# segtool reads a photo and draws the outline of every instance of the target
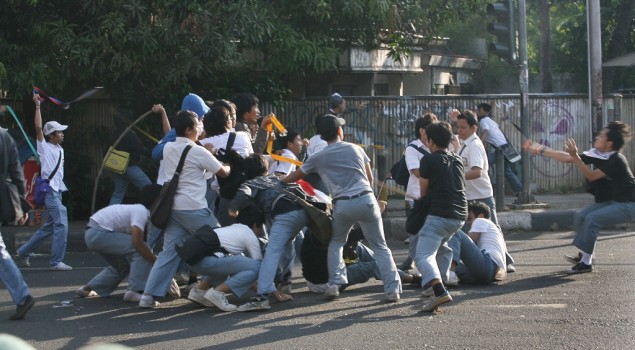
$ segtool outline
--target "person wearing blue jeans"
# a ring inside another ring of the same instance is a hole
[[[20,271],[7,250],[7,249],[0,232],[0,280],[6,287],[14,303],[17,305],[16,312],[8,318],[12,320],[16,320],[23,319],[28,311],[32,308],[35,303],[34,299],[30,294],[29,289]],[[12,183],[16,185],[19,195],[24,196],[25,190],[25,182],[22,168],[19,162],[18,155],[18,151],[14,141],[5,129],[0,128],[0,174],[3,180],[10,178]],[[23,225],[28,219],[28,213],[26,213],[20,218],[15,218],[19,225]],[[4,196],[0,200],[0,208],[6,205],[11,206],[14,204],[4,202]],[[0,228],[2,225],[2,218],[0,218]],[[0,108],[4,107],[0,104]]]
[[[422,311],[429,312],[436,310],[438,306],[453,301],[442,281],[448,280],[453,251],[448,247],[447,242],[462,226],[467,216],[467,206],[463,163],[461,157],[454,153],[446,150],[453,136],[451,126],[446,122],[439,122],[428,125],[426,129],[426,143],[431,152],[427,157],[422,158],[419,171],[421,179],[421,196],[430,200],[430,206],[425,223],[418,233],[418,238],[416,256],[416,265],[422,276],[423,295],[430,298],[423,302]]]
[[[45,195],[45,204],[48,214],[47,220],[25,245],[18,249],[18,254],[23,260],[25,266],[30,266],[30,255],[49,237],[53,236],[49,266],[51,270],[62,271],[73,270],[63,262],[66,249],[68,230],[68,220],[67,209],[62,203],[62,192],[69,190],[64,183],[64,151],[60,144],[64,141],[64,131],[69,127],[54,121],[47,122],[42,128],[42,119],[40,111],[40,99],[38,94],[33,94],[33,100],[36,104],[35,115],[35,125],[37,140],[37,150],[40,157],[42,178],[48,178],[53,175],[49,182],[50,190]]]
[[[595,202],[577,213],[574,219],[575,236],[572,244],[580,250],[576,256],[565,256],[566,260],[575,265],[566,273],[573,274],[593,272],[592,262],[600,227],[628,222],[635,219],[635,179],[626,158],[621,152],[625,143],[631,139],[632,135],[630,126],[619,121],[614,121],[607,124],[598,134],[595,138],[592,149],[579,154],[577,146],[573,139],[568,139],[565,144],[566,152],[554,150],[543,145],[526,141],[522,146],[530,153],[551,158],[564,163],[573,163],[581,171],[588,183],[587,191],[594,195]],[[593,170],[586,165],[594,165]]]
[[[114,189],[110,200],[109,205],[118,204],[122,203],[128,188],[128,184],[131,183],[139,189],[151,184],[150,180],[143,170],[137,165],[129,165],[123,175],[113,173],[112,176],[114,184]]]

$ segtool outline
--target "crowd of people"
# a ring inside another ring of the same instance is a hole
[[[372,162],[361,146],[344,141],[346,100],[336,93],[329,97],[329,111],[313,120],[316,134],[309,141],[292,129],[275,135],[268,126],[275,123],[275,116],[260,117],[258,97],[243,92],[230,100],[205,101],[196,94],[187,94],[178,113],[170,120],[162,104],[153,105],[153,112],[160,114],[164,136],[150,153],[159,164],[159,173],[154,184],[134,161],[123,174],[114,175],[115,189],[109,205],[90,216],[85,235],[86,246],[101,255],[109,265],[74,293],[80,297],[109,297],[126,277],[129,281],[123,299],[144,308],[155,308],[166,295],[181,297],[178,279],[189,286],[188,299],[205,307],[215,307],[224,312],[270,310],[272,300],[278,303],[293,301],[291,277],[295,260],[299,258],[308,289],[333,301],[349,286],[375,278],[383,282],[383,300],[392,303],[400,301],[403,283],[422,288],[422,311],[431,312],[453,299],[448,289],[462,283],[488,284],[501,281],[515,269],[497,220],[486,142],[501,148],[507,141],[491,118],[491,105],[480,104],[477,112],[453,110],[447,123],[431,113],[420,116],[414,123],[415,138],[404,151],[410,176],[405,197],[408,216],[416,205],[424,208],[425,221],[420,229],[411,233],[408,257],[398,268],[386,243],[381,214],[387,204],[374,195]],[[564,153],[527,140],[522,147],[529,153],[575,164],[589,182],[596,203],[578,213],[575,219],[576,236],[573,243],[581,252],[565,258],[575,265],[567,273],[592,272],[592,258],[599,230],[603,225],[632,220],[635,216],[635,179],[621,150],[630,137],[630,127],[619,122],[611,122],[596,136],[594,148],[580,154],[574,141],[568,140]],[[64,182],[64,131],[69,127],[51,120],[43,125],[38,94],[34,94],[36,138],[42,177],[49,179],[50,189],[45,196],[48,219],[26,243],[18,249],[16,259],[28,267],[30,255],[51,236],[50,270],[67,271],[73,268],[64,262],[68,229],[67,209],[62,203],[62,193],[68,190]],[[10,318],[22,319],[35,303],[21,274],[0,237],[0,276],[18,309]],[[0,129],[0,174],[13,182],[24,196],[24,180],[15,144],[6,131]],[[311,219],[297,200],[297,196],[332,207],[332,231],[329,243],[322,242],[307,227]],[[150,221],[152,204],[159,198],[161,187],[171,181],[179,168],[175,200],[165,229],[154,228]],[[135,135],[116,135],[131,154],[142,149]],[[135,204],[122,204],[129,181],[139,188],[140,197]],[[229,303],[228,294],[241,298],[252,295],[242,306]],[[517,179],[509,179],[515,193],[519,191]]]

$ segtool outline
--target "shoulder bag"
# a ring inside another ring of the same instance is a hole
[[[175,195],[178,185],[180,174],[183,168],[185,159],[187,154],[192,147],[192,145],[187,145],[183,151],[175,172],[171,180],[165,183],[164,184],[158,197],[152,206],[150,218],[152,225],[160,229],[164,229],[167,227],[174,202]]]
[[[46,192],[51,192],[50,181],[54,176],[58,170],[61,163],[62,153],[60,150],[59,158],[56,165],[52,172],[47,178],[43,178],[40,174],[36,177],[34,195],[33,200],[36,207],[41,207],[44,205]]]

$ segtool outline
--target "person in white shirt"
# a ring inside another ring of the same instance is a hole
[[[487,284],[502,280],[506,277],[506,245],[501,232],[497,225],[492,222],[489,217],[490,212],[488,206],[480,202],[469,202],[468,207],[468,222],[470,226],[469,235],[460,230],[448,241],[448,245],[452,250],[453,254],[451,270],[455,272],[461,282],[472,284]]]
[[[289,128],[286,135],[279,138],[280,145],[282,148],[279,155],[290,160],[290,161],[280,160],[273,160],[270,166],[269,171],[270,174],[274,174],[280,176],[285,176],[294,171],[298,167],[292,161],[298,161],[298,158],[302,150],[304,143],[298,132]]]
[[[406,214],[407,216],[414,206],[414,201],[421,197],[420,188],[420,179],[419,172],[420,162],[424,155],[431,152],[424,143],[425,137],[425,129],[428,125],[438,121],[437,116],[432,113],[428,113],[420,117],[415,122],[415,134],[418,138],[409,143],[405,150],[405,158],[407,167],[410,173],[409,181],[406,187],[405,202]],[[410,270],[414,267],[413,262],[416,256],[417,236],[417,232],[409,233],[408,242],[409,244],[408,255],[399,267],[399,269],[405,271]]]
[[[229,303],[226,298],[226,294],[232,293],[239,298],[243,297],[254,284],[258,278],[258,274],[263,256],[259,238],[264,234],[263,226],[265,222],[264,214],[254,206],[244,207],[236,219],[236,223],[226,227],[212,229],[217,237],[223,252],[216,252],[205,257],[190,268],[204,276],[198,284],[191,288],[188,299],[207,307],[215,306],[224,311],[236,311],[237,306]],[[212,289],[210,282],[219,280],[223,280]],[[212,230],[209,226],[205,226],[206,231]]]
[[[40,98],[38,94],[33,94],[33,100],[35,104],[35,126],[37,142],[37,150],[40,157],[41,169],[41,177],[48,178],[54,171],[54,175],[50,180],[51,191],[46,193],[44,203],[48,213],[47,220],[34,235],[30,238],[28,242],[18,249],[17,253],[25,266],[30,266],[30,256],[48,237],[52,237],[51,253],[49,259],[49,266],[51,270],[62,271],[73,270],[70,266],[63,262],[66,250],[68,230],[68,216],[67,209],[62,203],[62,192],[69,190],[64,183],[64,151],[61,144],[64,140],[64,131],[69,127],[54,121],[47,122],[42,128],[42,120],[40,106]]]
[[[162,297],[166,293],[181,260],[177,255],[174,246],[184,238],[206,224],[215,227],[219,226],[216,218],[208,207],[205,197],[206,187],[205,173],[210,172],[225,178],[230,172],[229,166],[221,164],[207,149],[194,143],[198,140],[197,121],[196,113],[189,111],[181,111],[175,116],[174,125],[176,136],[176,141],[166,143],[163,153],[164,165],[164,172],[170,177],[174,174],[180,159],[186,147],[191,147],[186,157],[174,199],[174,203],[168,224],[164,231],[164,243],[163,250],[159,255],[150,273],[144,294],[139,303],[139,307],[146,308],[154,307],[158,304],[154,300],[154,296]]]
[[[90,217],[85,236],[86,246],[99,254],[111,265],[105,268],[85,285],[76,290],[76,294],[81,297],[91,297],[95,296],[108,297],[127,276],[129,280],[127,291],[123,296],[124,301],[131,301],[138,302],[145,287],[148,275],[156,257],[144,239],[151,208],[159,194],[161,187],[157,185],[147,185],[141,191],[142,197],[139,204],[117,204],[108,206],[98,211]]]

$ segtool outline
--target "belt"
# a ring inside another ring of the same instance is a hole
[[[373,192],[368,190],[359,193],[355,195],[349,196],[344,196],[338,197],[333,199],[333,203],[334,202],[342,200],[349,200],[353,199],[358,198],[367,194],[369,194]]]

